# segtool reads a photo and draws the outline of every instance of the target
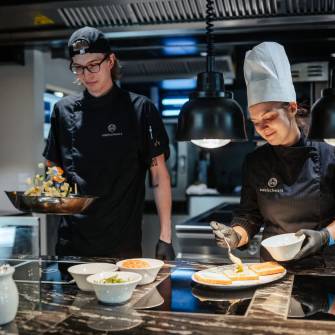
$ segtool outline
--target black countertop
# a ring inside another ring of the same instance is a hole
[[[322,262],[316,259],[288,267],[288,273],[282,280],[257,288],[248,298],[246,306],[239,310],[233,308],[238,300],[234,299],[227,305],[221,303],[206,309],[197,309],[199,305],[206,303],[205,298],[198,301],[194,298],[198,293],[197,289],[179,280],[177,274],[207,268],[205,264],[183,261],[167,263],[162,269],[154,283],[137,287],[133,296],[127,304],[119,306],[103,305],[97,301],[94,293],[80,291],[70,278],[66,276],[66,267],[75,263],[90,261],[102,261],[115,262],[115,259],[99,259],[69,258],[63,259],[47,258],[40,260],[32,260],[26,257],[10,261],[12,265],[17,265],[15,277],[20,296],[19,308],[15,321],[0,327],[0,334],[104,334],[117,330],[133,334],[147,334],[151,333],[174,334],[311,334],[335,334],[335,326],[333,314],[327,314],[327,310],[320,307],[323,303],[315,303],[312,298],[307,301],[308,315],[312,315],[310,306],[318,306],[319,321],[312,318],[296,319],[289,319],[291,295],[300,300],[299,291],[315,287],[314,280],[322,286],[335,280],[335,259],[332,255]],[[135,310],[136,304],[144,297],[151,294],[156,287],[165,300],[163,305],[149,310]],[[196,311],[177,311],[180,306],[188,306],[190,296]],[[32,271],[32,267],[41,268],[42,278],[38,276],[39,271]],[[219,296],[223,293],[211,291],[210,295]],[[172,291],[177,307],[170,300]],[[56,266],[64,270],[60,272],[52,270]],[[314,292],[304,291],[308,297]],[[322,318],[322,312],[329,317]],[[190,294],[192,289],[193,299]],[[29,271],[25,272],[25,266]],[[306,282],[310,285],[304,286]]]

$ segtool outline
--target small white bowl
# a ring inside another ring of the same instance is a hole
[[[143,285],[148,284],[152,282],[156,279],[158,273],[164,264],[164,262],[160,260],[148,258],[134,258],[132,259],[127,259],[116,263],[120,270],[131,272],[134,272],[139,274],[143,277],[139,284],[139,285]],[[148,268],[131,268],[125,267],[123,266],[123,262],[128,260],[141,260],[145,261],[150,264]]]
[[[298,253],[302,245],[306,235],[297,236],[293,233],[288,233],[286,234],[282,234],[273,236],[266,239],[261,242],[261,244],[271,255],[275,260],[280,261],[288,261],[293,259]]]
[[[109,271],[115,271],[119,268],[114,264],[108,263],[86,263],[84,264],[80,264],[72,266],[68,268],[68,271],[74,279],[79,288],[83,291],[94,291],[92,285],[87,282],[86,279],[89,275],[92,275],[100,272]]]
[[[119,272],[106,272],[98,273],[94,275],[87,277],[87,282],[92,285],[96,294],[98,300],[104,303],[111,304],[119,304],[128,301],[131,297],[135,288],[142,278],[140,274],[129,272],[117,271]],[[118,278],[127,280],[127,282],[121,283],[103,283],[102,280],[111,277],[117,275]]]

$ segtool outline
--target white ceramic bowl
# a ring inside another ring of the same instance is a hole
[[[87,282],[92,285],[96,294],[98,300],[104,303],[113,304],[119,304],[128,301],[131,297],[135,288],[142,278],[140,274],[129,272],[117,271],[119,272],[103,272],[87,277]],[[102,283],[102,280],[116,275],[119,278],[127,280],[127,282],[121,283]]]
[[[114,264],[108,263],[87,263],[83,264],[80,264],[72,266],[68,268],[68,271],[74,279],[79,288],[84,291],[94,291],[92,285],[87,282],[86,279],[89,275],[92,275],[100,272],[109,271],[116,271],[118,267]]]
[[[301,248],[306,235],[297,236],[293,233],[288,233],[286,234],[282,234],[273,236],[262,241],[261,244],[271,255],[275,260],[280,261],[285,261],[292,260],[297,254]]]
[[[139,285],[143,285],[148,284],[152,282],[156,279],[158,273],[164,264],[164,262],[160,260],[148,258],[135,258],[131,259],[127,259],[122,261],[117,262],[116,264],[119,268],[119,269],[123,271],[134,272],[142,275],[142,279],[139,284]],[[131,268],[125,267],[123,266],[123,262],[127,260],[141,260],[145,261],[150,264],[148,268]]]

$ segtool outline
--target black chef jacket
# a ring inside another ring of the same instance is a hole
[[[110,92],[100,97],[93,97],[85,90],[81,95],[65,97],[55,105],[51,120],[51,128],[43,156],[63,168],[67,179],[72,186],[77,182],[79,194],[97,196],[98,198],[83,215],[64,216],[60,226],[56,253],[61,255],[108,256],[137,257],[141,256],[141,225],[145,191],[145,182],[146,172],[150,166],[152,158],[164,154],[167,159],[169,155],[168,137],[158,112],[149,99],[143,96],[123,90],[114,84]]]
[[[232,224],[242,226],[248,233],[251,239],[264,224],[263,239],[279,234],[296,232],[300,229],[311,229],[318,230],[328,225],[335,217],[335,154],[334,147],[322,142],[307,141],[301,131],[301,138],[297,144],[289,147],[265,145],[258,148],[246,157],[243,168],[243,180],[240,209],[235,213]],[[265,260],[270,258],[265,250],[261,248],[261,255]]]

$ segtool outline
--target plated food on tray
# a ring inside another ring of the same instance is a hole
[[[235,289],[252,287],[269,283],[284,277],[286,274],[286,269],[276,262],[265,262],[261,263],[247,263],[243,264],[243,271],[235,265],[230,265],[215,267],[197,272],[193,274],[192,279],[195,283],[205,286],[216,288],[229,289]]]

